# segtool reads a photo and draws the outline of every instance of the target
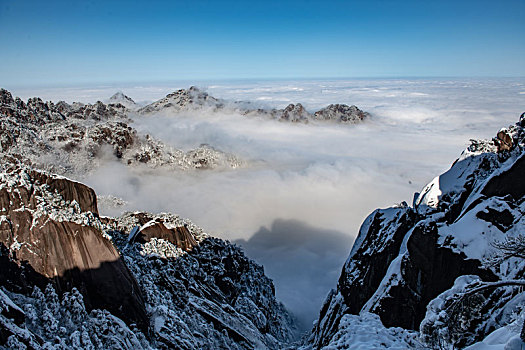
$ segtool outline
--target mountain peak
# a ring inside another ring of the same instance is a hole
[[[136,102],[132,99],[120,91],[118,91],[107,100],[107,103],[113,104],[117,104],[119,103],[130,109],[135,109],[137,106]]]

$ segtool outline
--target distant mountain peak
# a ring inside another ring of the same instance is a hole
[[[122,92],[118,91],[107,100],[108,105],[109,104],[117,104],[119,103],[130,109],[134,109],[137,107],[137,103],[131,98],[126,95]]]

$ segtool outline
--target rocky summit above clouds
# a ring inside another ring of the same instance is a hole
[[[45,102],[38,98],[30,98],[26,104],[18,98],[14,99],[8,90],[0,89],[0,156],[10,155],[30,161],[34,166],[38,166],[59,174],[74,175],[85,174],[98,167],[102,158],[112,155],[123,164],[131,166],[141,165],[152,168],[165,168],[171,170],[206,169],[217,168],[237,168],[242,162],[232,155],[221,152],[208,145],[203,145],[196,149],[188,151],[175,149],[147,135],[141,134],[132,127],[132,120],[127,117],[130,110],[120,103],[112,104],[96,103],[92,105],[78,103],[68,104],[62,101],[57,103]]]
[[[161,113],[177,112],[185,110],[207,108],[216,110],[224,108],[224,104],[219,100],[198,89],[197,87],[193,86],[188,89],[180,89],[155,102],[143,107],[138,110],[138,113],[142,114]]]
[[[139,106],[135,101],[121,92],[117,92],[108,99],[106,103],[111,104],[117,105],[115,104],[120,104],[131,110],[136,110]]]
[[[143,115],[156,114],[174,114],[184,112],[191,112],[208,110],[214,112],[220,111],[239,114],[250,117],[263,117],[280,121],[307,123],[311,121],[329,121],[345,123],[357,123],[362,121],[369,117],[368,113],[361,111],[358,107],[341,104],[332,104],[312,114],[307,111],[300,103],[294,104],[290,104],[283,109],[273,109],[253,108],[249,102],[237,101],[233,102],[215,98],[194,86],[187,89],[181,89],[174,92],[159,100],[137,110],[137,112]]]

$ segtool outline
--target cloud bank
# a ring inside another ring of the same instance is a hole
[[[525,108],[525,79],[401,80],[388,80],[224,82],[204,85],[212,96],[234,100],[249,100],[262,106],[281,108],[291,102],[299,102],[312,111],[333,103],[354,104],[373,115],[370,120],[355,126],[329,124],[317,125],[298,125],[228,114],[204,113],[134,117],[134,127],[185,151],[204,143],[239,156],[247,161],[247,167],[238,170],[173,173],[129,168],[110,160],[83,180],[102,195],[113,195],[124,199],[128,204],[120,208],[105,208],[105,214],[118,214],[123,210],[170,211],[191,219],[210,233],[229,240],[243,240],[247,253],[266,265],[268,274],[275,279],[277,293],[306,325],[317,316],[323,297],[335,284],[341,266],[363,219],[375,208],[390,206],[403,200],[411,203],[414,194],[435,176],[446,170],[467,145],[470,138],[492,138],[501,127],[514,123]],[[172,87],[160,86],[118,88],[137,101],[158,99],[170,91],[188,85]],[[85,91],[86,98],[105,99],[115,92],[105,88]],[[294,276],[292,266],[307,266]]]

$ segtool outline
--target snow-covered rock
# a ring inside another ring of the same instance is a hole
[[[13,99],[8,91],[0,89],[0,155],[9,155],[31,162],[33,166],[64,175],[79,177],[97,168],[104,157],[112,157],[128,166],[145,166],[153,168],[161,167],[171,170],[208,169],[219,168],[237,168],[244,163],[233,155],[222,152],[206,145],[187,151],[175,149],[147,135],[142,134],[133,128],[131,119],[127,117],[130,109],[119,103],[106,105],[101,102],[91,105],[76,103],[70,105],[62,101],[56,104],[35,98],[29,99],[27,104],[19,99]]]
[[[174,92],[159,100],[139,109],[138,113],[142,115],[160,114],[173,115],[183,112],[213,112],[220,111],[228,113],[235,113],[250,117],[262,117],[270,119],[274,119],[282,122],[305,123],[312,121],[334,121],[344,123],[355,123],[360,122],[369,117],[368,113],[362,111],[355,106],[350,106],[342,104],[332,104],[312,114],[305,109],[300,103],[294,104],[290,104],[283,109],[266,109],[253,107],[249,102],[235,101],[228,101],[216,98],[201,90],[194,86],[187,89],[181,89]]]
[[[275,298],[274,285],[264,274],[263,268],[246,257],[240,248],[222,240],[210,237],[190,221],[171,214],[128,213],[119,218],[99,217],[96,196],[92,189],[80,183],[16,163],[2,164],[3,169],[0,173],[0,339],[0,348],[66,349],[276,349],[296,339],[297,333],[293,318]]]
[[[187,110],[203,109],[204,108],[215,110],[220,109],[224,107],[223,103],[219,100],[211,96],[194,86],[193,86],[188,89],[180,89],[159,100],[139,109],[138,113],[142,114],[163,113],[174,113]]]
[[[113,104],[115,105],[120,104],[127,108],[131,110],[136,110],[139,106],[135,101],[121,92],[117,92],[108,99],[107,102],[109,104]]]
[[[357,123],[362,121],[368,117],[368,113],[362,111],[354,105],[350,106],[343,104],[332,104],[314,113],[314,119],[319,120],[330,120],[345,123]]]
[[[440,338],[438,328],[444,323],[438,319],[448,304],[437,300],[454,298],[465,285],[453,287],[456,280],[472,275],[478,280],[488,282],[525,277],[525,259],[513,257],[499,264],[490,264],[491,260],[498,252],[497,243],[523,236],[525,205],[525,132],[521,121],[489,141],[473,141],[447,172],[437,177],[416,196],[413,208],[406,205],[374,211],[364,222],[343,270],[336,289],[329,294],[308,342],[314,348],[330,348],[339,343],[347,315],[357,315],[370,312],[379,316],[383,325],[421,332],[424,346],[434,347],[430,340]],[[510,285],[485,292],[476,307],[478,311],[469,314],[472,319],[463,323],[461,332],[457,332],[442,344],[443,348],[465,346],[481,340],[493,331],[510,323],[509,310],[520,313],[522,305],[516,300],[524,295]],[[501,148],[501,142],[508,146]]]

